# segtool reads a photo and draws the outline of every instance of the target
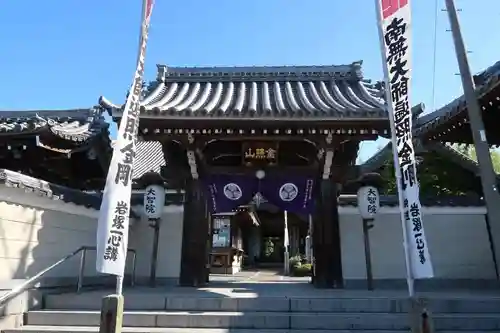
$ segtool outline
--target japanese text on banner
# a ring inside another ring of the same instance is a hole
[[[393,143],[397,145],[398,167],[401,173],[401,184],[398,184],[398,190],[402,192],[404,200],[404,221],[407,233],[406,238],[409,243],[410,263],[412,270],[413,278],[428,278],[433,277],[433,270],[423,226],[421,210],[421,204],[419,198],[419,186],[417,178],[415,154],[412,138],[412,119],[410,99],[411,67],[411,17],[409,0],[378,0],[381,15],[380,24],[382,31],[381,45],[386,68],[386,83],[388,107],[393,130]]]
[[[97,249],[96,268],[98,272],[120,276],[124,275],[128,243],[128,232],[130,208],[131,187],[133,164],[136,153],[136,140],[139,122],[139,100],[141,95],[145,55],[150,17],[153,4],[153,0],[144,0],[140,41],[137,64],[132,87],[127,98],[120,123],[116,142],[113,150],[113,154],[108,172],[98,221],[97,240]]]

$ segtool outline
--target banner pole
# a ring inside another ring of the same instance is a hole
[[[123,294],[123,280],[124,280],[122,276],[117,276],[116,281],[116,293],[118,296],[122,296]]]
[[[123,284],[128,248],[128,241],[131,195],[131,182],[135,153],[140,109],[139,108],[144,72],[144,61],[146,49],[147,36],[152,8],[154,0],[143,0],[138,54],[133,84],[130,88],[119,125],[117,138],[108,170],[98,221],[97,234],[97,248],[96,269],[99,273],[116,275],[116,285],[115,294],[104,297],[102,301],[99,329],[99,333],[121,333],[122,329],[124,301],[123,294]]]
[[[405,200],[402,187],[402,176],[398,156],[396,131],[395,130],[394,117],[392,107],[389,105],[391,100],[389,84],[389,74],[388,69],[385,63],[382,64],[386,86],[386,93],[388,96],[387,101],[391,134],[391,142],[393,159],[393,163],[395,171],[395,176],[397,188],[401,222],[403,237],[403,245],[405,254],[406,272],[406,276],[408,292],[410,298],[413,298],[415,293],[414,286],[414,281],[411,263],[411,258],[409,246],[409,236],[405,220],[405,213],[404,200]],[[381,20],[382,16],[380,5],[380,0],[375,0],[375,4],[377,16],[377,25],[382,26]],[[378,29],[381,48],[385,44],[382,29]],[[384,61],[385,55],[385,50],[382,49],[382,61]]]
[[[391,131],[391,138],[396,181],[397,187],[406,262],[406,275],[409,298],[409,315],[411,331],[415,333],[428,332],[430,319],[424,300],[417,300],[415,294],[415,277],[422,278],[430,278],[434,276],[431,260],[424,229],[422,214],[422,208],[419,196],[420,190],[417,175],[417,166],[413,141],[413,115],[411,111],[411,98],[412,64],[411,57],[412,46],[411,0],[375,0],[385,82],[386,103]]]

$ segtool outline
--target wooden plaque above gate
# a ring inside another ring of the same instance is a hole
[[[245,164],[252,164],[256,163],[263,164],[261,163],[270,164],[276,164],[278,161],[278,142],[268,141],[257,141],[253,142],[247,142],[243,143],[243,159]]]

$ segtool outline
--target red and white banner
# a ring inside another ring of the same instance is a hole
[[[129,92],[125,105],[119,127],[117,138],[114,145],[112,159],[109,167],[98,220],[96,268],[98,272],[120,276],[124,275],[127,253],[130,205],[133,165],[136,154],[136,141],[139,122],[139,100],[141,96],[146,48],[150,19],[154,0],[144,0],[143,4],[141,30],[137,64],[132,86]]]
[[[397,156],[394,160],[398,186],[398,190],[402,195],[402,222],[405,240],[407,247],[409,263],[411,270],[412,278],[430,278],[434,276],[433,269],[425,235],[421,206],[419,198],[419,186],[417,178],[417,168],[412,137],[412,118],[410,101],[412,73],[411,50],[412,26],[410,0],[376,0],[378,15],[378,19],[385,78],[386,96],[390,121],[391,125],[393,150]]]

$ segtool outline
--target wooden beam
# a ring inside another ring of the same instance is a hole
[[[318,141],[324,138],[324,134],[319,134],[314,135],[310,134],[306,134],[300,135],[301,134],[285,135],[277,135],[273,134],[265,135],[245,135],[220,133],[218,134],[195,134],[198,142],[208,142],[213,140],[236,141],[265,141],[274,140],[279,141],[302,140],[308,140],[314,142]],[[354,133],[350,135],[344,134],[335,134],[335,141],[341,142],[347,140],[372,141],[376,140],[378,136],[383,134],[379,132],[375,133]],[[153,132],[141,135],[145,140],[152,141],[181,141],[186,134],[170,133],[162,133],[161,130],[158,134]]]
[[[249,167],[245,166],[229,167],[218,167],[210,166],[206,168],[209,173],[220,174],[247,175],[254,175],[258,170],[265,169],[267,177],[271,177],[274,175],[278,175],[283,173],[283,170],[293,173],[298,174],[309,174],[317,172],[317,164],[314,165],[305,167],[275,166],[268,166],[264,168],[260,167]]]

